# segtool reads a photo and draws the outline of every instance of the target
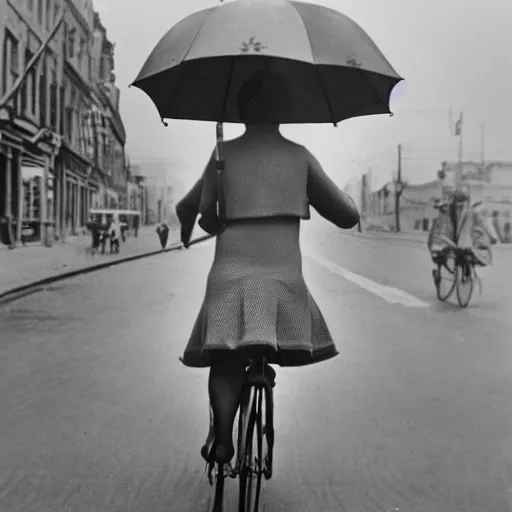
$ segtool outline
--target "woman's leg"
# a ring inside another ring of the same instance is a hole
[[[215,461],[220,462],[228,462],[234,457],[234,448],[232,436],[234,421],[241,397],[245,374],[246,362],[237,354],[223,354],[213,364],[210,370],[209,383],[209,396],[214,418],[215,444]]]

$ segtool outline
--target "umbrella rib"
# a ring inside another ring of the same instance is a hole
[[[389,106],[384,102],[381,96],[378,91],[372,83],[368,78],[368,76],[359,68],[357,68],[359,72],[359,73],[363,78],[364,80],[374,92],[378,100],[378,102],[382,104],[385,108],[389,110]]]
[[[313,59],[313,65],[319,83],[322,88],[330,115],[333,123],[334,127],[337,127],[337,123],[334,117],[334,113],[332,107],[328,94],[327,89],[323,80],[318,66],[316,65],[313,50],[313,45],[309,31],[305,22],[300,13],[293,3],[294,2],[290,2],[290,4],[297,14],[303,26],[309,41]]]
[[[335,121],[334,114],[332,107],[332,105],[329,98],[327,89],[323,80],[321,76],[320,70],[318,66],[314,65],[316,74],[319,82],[325,95],[326,101],[329,111],[334,127],[337,127],[337,122]]]
[[[211,11],[208,16],[205,17],[205,18],[198,28],[183,58],[182,62],[185,61],[191,49],[204,25],[208,22],[211,17],[216,9],[217,8],[212,8]]]
[[[233,56],[231,58],[228,76],[228,81],[225,94],[222,111],[221,114],[221,121],[219,122],[223,122],[226,113],[226,109],[229,97],[229,95],[231,91],[231,83],[234,70],[235,62],[236,58],[237,57]]]

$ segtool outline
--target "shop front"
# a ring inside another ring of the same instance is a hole
[[[68,169],[65,172],[65,227],[67,235],[75,235],[82,234],[85,229],[94,191],[88,181],[79,175]]]
[[[16,243],[37,242],[41,241],[46,245],[52,245],[55,215],[55,198],[54,194],[55,178],[53,164],[55,154],[59,147],[58,141],[52,132],[45,129],[39,130],[29,123],[14,117],[9,125],[0,131],[0,185],[1,219],[0,234],[2,243],[14,247]]]
[[[22,150],[22,141],[10,137],[0,129],[0,243],[11,246],[16,242],[16,231],[18,216],[18,192],[19,170],[19,156]]]
[[[22,214],[21,237],[24,242],[31,242],[40,241],[42,236],[41,224],[42,222],[42,202],[44,191],[42,182],[44,178],[44,167],[28,165],[28,162],[22,161],[21,173],[22,185]]]
[[[64,236],[80,235],[85,233],[89,211],[94,200],[95,195],[98,190],[98,186],[91,178],[91,168],[89,162],[84,159],[67,148],[63,155],[62,166],[63,166],[62,179],[63,196],[62,225]]]

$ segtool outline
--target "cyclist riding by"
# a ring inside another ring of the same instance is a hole
[[[482,267],[492,264],[492,258],[491,245],[497,243],[497,239],[491,231],[481,210],[482,202],[476,202],[470,206],[469,196],[463,191],[458,189],[446,200],[440,202],[437,206],[439,213],[438,218],[434,220],[428,239],[428,246],[431,257],[436,267],[432,272],[435,282],[439,279],[440,267],[447,264],[448,257],[454,247],[469,249],[472,253],[475,265]]]

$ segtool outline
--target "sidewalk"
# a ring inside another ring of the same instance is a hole
[[[65,243],[57,242],[50,248],[37,245],[20,246],[12,250],[5,248],[0,248],[0,294],[12,289],[43,279],[66,272],[75,271],[102,263],[157,250],[161,248],[156,231],[156,226],[148,226],[140,229],[137,238],[128,236],[125,243],[121,243],[120,254],[108,255],[108,242],[105,256],[99,253],[93,258],[86,253],[86,248],[90,246],[91,238],[82,236],[71,237],[67,239]],[[179,240],[179,230],[174,229],[171,233],[167,246]]]

